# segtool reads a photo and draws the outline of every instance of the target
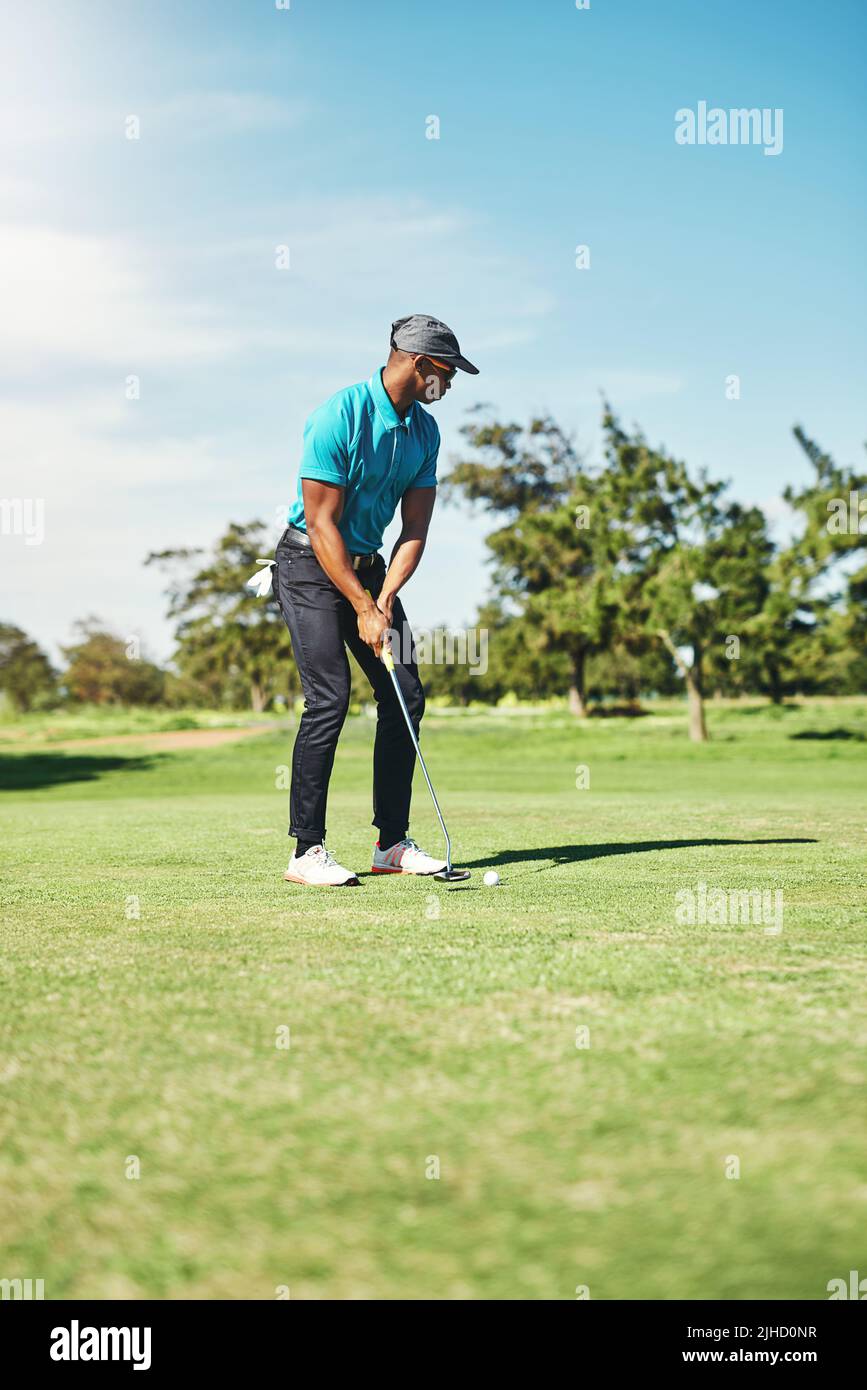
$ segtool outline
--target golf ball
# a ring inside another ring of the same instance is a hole
[[[500,881],[498,873],[495,871],[491,870],[484,873],[484,884],[487,886],[495,886],[499,885]]]

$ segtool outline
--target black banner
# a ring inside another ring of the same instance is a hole
[[[357,1315],[353,1304],[346,1311],[302,1301],[264,1302],[0,1302],[4,1364],[24,1373],[93,1377],[103,1369],[140,1378],[190,1371],[228,1375],[271,1367],[304,1372],[312,1347],[298,1339]],[[532,1326],[534,1355],[567,1354],[576,1369],[602,1361],[608,1368],[663,1372],[678,1368],[757,1366],[775,1367],[803,1366],[826,1374],[858,1363],[865,1330],[863,1311],[849,1300],[813,1302],[598,1302],[577,1300],[567,1315],[549,1310],[552,1331],[569,1339],[566,1346],[541,1348]],[[362,1327],[352,1342],[353,1372],[392,1361],[401,1341],[417,1341],[421,1323],[432,1316],[430,1304],[404,1304],[399,1323],[390,1315],[386,1343],[375,1348],[370,1336],[376,1323]],[[431,1375],[440,1363],[444,1372],[456,1372],[456,1347],[441,1339],[443,1309],[425,1340],[423,1360],[412,1370],[401,1355],[402,1373],[414,1380]],[[525,1354],[529,1349],[511,1313],[508,1337],[500,1342],[474,1340],[479,1352],[495,1364],[504,1352],[513,1353],[516,1332]],[[326,1354],[332,1360],[335,1342],[329,1339]],[[377,1319],[368,1303],[366,1317]]]

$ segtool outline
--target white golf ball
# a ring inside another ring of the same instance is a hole
[[[483,881],[485,885],[490,887],[499,885],[500,881],[499,875],[496,871],[490,870],[485,873]]]

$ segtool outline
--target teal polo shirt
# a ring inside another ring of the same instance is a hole
[[[350,553],[369,553],[381,548],[384,531],[393,518],[403,494],[411,488],[435,487],[440,434],[434,418],[415,401],[403,420],[399,417],[382,383],[381,368],[367,381],[341,390],[314,411],[305,424],[303,454],[298,476],[297,497],[288,512],[288,524],[306,531],[302,494],[302,478],[338,484],[345,489],[344,508],[338,527]]]

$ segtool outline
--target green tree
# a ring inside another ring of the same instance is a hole
[[[800,606],[817,638],[810,653],[821,666],[821,674],[817,673],[816,689],[842,681],[843,687],[854,677],[864,653],[863,604],[864,566],[857,563],[867,546],[867,472],[838,464],[799,426],[792,433],[813,467],[814,475],[802,490],[786,489],[785,500],[801,514],[804,529],[791,548],[792,560],[800,566],[801,589],[806,595]],[[795,661],[796,675],[802,671],[804,639],[801,634]]]
[[[23,712],[49,704],[58,697],[57,674],[45,653],[23,630],[11,624],[0,624],[0,690],[16,711]]]
[[[857,652],[864,644],[856,625],[842,620],[843,592],[851,581],[853,556],[867,545],[867,516],[862,527],[852,525],[853,495],[856,513],[859,500],[867,497],[867,474],[839,466],[797,425],[792,434],[813,468],[812,475],[802,487],[787,486],[783,497],[796,514],[797,528],[794,538],[773,555],[767,569],[767,594],[761,608],[746,625],[745,639],[754,649],[758,667],[758,686],[777,704],[789,693],[839,689],[848,682],[847,671],[855,672]]]
[[[803,490],[787,489],[786,500],[803,515],[802,534],[789,547],[775,548],[762,511],[730,500],[726,485],[649,445],[639,429],[624,430],[608,404],[603,402],[604,462],[589,469],[558,426],[548,418],[534,419],[528,427],[473,421],[462,430],[471,452],[456,463],[445,482],[445,493],[482,504],[501,524],[488,536],[497,619],[492,635],[496,642],[489,678],[478,687],[491,695],[527,682],[505,676],[504,668],[531,667],[542,681],[568,691],[574,713],[586,713],[589,669],[594,692],[601,678],[633,692],[638,671],[645,688],[670,689],[670,677],[652,654],[651,642],[659,643],[686,686],[690,738],[706,740],[705,687],[734,694],[761,688],[778,701],[789,688],[822,688],[822,679],[844,686],[857,679],[863,573],[853,571],[852,555],[867,542],[867,514],[858,526],[851,519],[862,490],[867,513],[867,476],[838,466],[798,429],[795,437],[814,465],[815,476]],[[849,598],[846,605],[831,583],[848,574]],[[848,525],[838,524],[844,500]]]
[[[161,702],[166,674],[155,664],[138,656],[129,643],[107,629],[100,619],[92,617],[76,624],[77,641],[61,649],[67,664],[62,680],[69,695],[75,701],[98,704],[157,704]]]
[[[867,692],[867,643],[864,638],[867,633],[867,563],[849,574],[845,603],[835,618],[838,628],[835,645],[837,650],[843,655],[838,659],[840,692],[848,694]]]
[[[651,448],[640,431],[626,432],[607,405],[603,421],[608,476],[611,480],[611,495],[620,499],[608,529],[614,539],[615,569],[622,574],[619,628],[627,645],[649,633],[657,635],[684,681],[687,693],[689,737],[696,742],[708,740],[704,706],[706,676],[714,664],[731,657],[731,639],[764,604],[767,586],[765,573],[772,549],[762,511],[725,500],[726,483],[710,480],[703,470],[692,478],[685,465],[661,450]]]
[[[801,553],[820,569],[833,561],[867,548],[867,472],[837,465],[798,425],[793,430],[794,437],[813,466],[814,476],[802,490],[788,487],[784,494],[786,501],[803,515],[804,529],[798,543]]]
[[[676,696],[682,694],[682,682],[667,653],[657,639],[648,635],[645,641],[631,641],[628,645],[619,639],[608,651],[595,655],[588,664],[588,691],[591,698],[613,697],[622,703],[635,706],[643,694]]]
[[[476,666],[462,660],[444,661],[429,659],[419,668],[426,691],[432,697],[446,697],[454,704],[465,705],[475,702],[495,703],[509,694],[526,701],[548,698],[553,690],[564,689],[568,676],[565,659],[540,648],[528,647],[526,640],[526,625],[522,619],[506,612],[499,601],[491,600],[480,608],[474,625],[474,643],[467,648],[477,660]],[[439,651],[436,642],[428,644],[428,650]],[[482,671],[480,659],[483,655],[486,668]],[[448,653],[448,642],[441,644]]]
[[[604,650],[611,640],[617,609],[617,594],[604,527],[593,523],[605,481],[588,470],[563,431],[549,417],[533,419],[525,430],[517,424],[469,423],[461,430],[473,454],[456,462],[444,483],[447,498],[460,494],[502,518],[503,523],[485,540],[492,554],[495,597],[501,608],[514,615],[505,630],[520,643],[524,659],[541,661],[551,674],[562,670],[572,711],[579,716],[586,714],[586,660],[592,653]],[[495,635],[500,642],[505,634],[501,628]]]
[[[293,660],[290,639],[275,599],[256,598],[244,585],[258,567],[257,559],[272,549],[265,540],[263,523],[256,521],[245,524],[231,523],[210,554],[200,548],[168,550],[148,555],[145,564],[157,564],[169,572],[169,616],[177,620],[174,662],[180,676],[207,694],[213,703],[234,706],[245,703],[258,713],[268,708],[277,693],[295,695],[301,688]]]

